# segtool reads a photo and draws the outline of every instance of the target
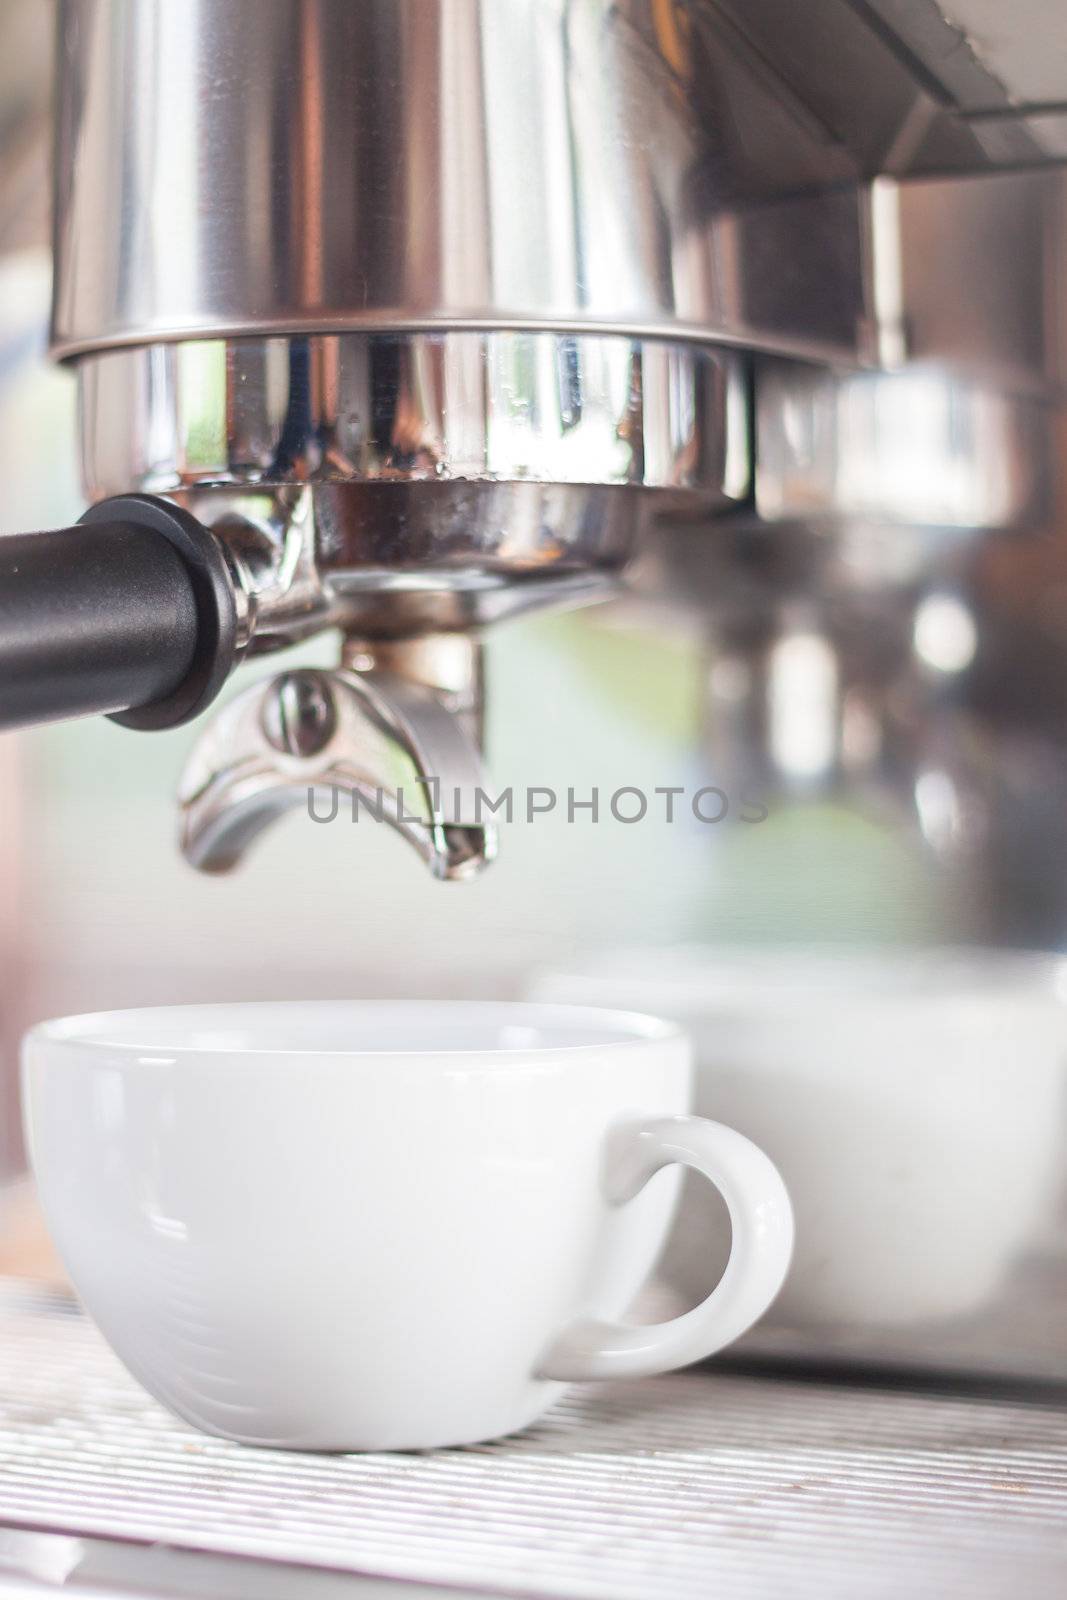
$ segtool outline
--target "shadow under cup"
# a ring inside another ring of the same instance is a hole
[[[602,1185],[606,1141],[622,1115],[676,1117],[690,1106],[689,1045],[678,1027],[645,1018],[539,1005],[341,1003],[194,1007],[69,1019],[32,1030],[24,1048],[24,1098],[31,1156],[47,1221],[75,1286],[96,1322],[135,1377],[173,1412],[206,1431],[248,1443],[318,1449],[410,1448],[482,1440],[522,1428],[542,1412],[562,1386],[536,1376],[543,1353],[576,1318],[619,1318],[650,1272],[669,1230],[678,1170],[657,1177],[625,1204],[608,1205]]]

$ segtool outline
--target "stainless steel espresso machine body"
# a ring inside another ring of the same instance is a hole
[[[236,655],[274,649],[331,626],[343,634],[339,671],[261,685],[201,746],[182,789],[185,850],[199,866],[229,865],[257,827],[316,782],[388,788],[393,815],[394,767],[451,795],[481,776],[469,737],[482,693],[476,631],[519,610],[598,598],[625,564],[651,505],[707,516],[749,494],[748,401],[744,362],[716,337],[849,349],[853,314],[829,289],[794,328],[781,328],[730,279],[731,223],[721,244],[698,216],[699,123],[654,42],[654,7],[615,17],[613,8],[226,0],[220,4],[75,2],[60,8],[54,352],[78,371],[85,487],[94,500],[133,492],[170,496],[218,538],[234,581]],[[429,803],[414,839],[440,876],[465,876],[493,853],[491,829]],[[833,242],[833,254],[859,251],[856,222]],[[273,720],[289,730],[279,742],[263,730]]]
[[[1034,525],[1049,494],[1048,400],[1062,372],[1051,313],[1062,248],[1063,115],[1022,103],[931,4],[863,6],[820,0],[802,26],[789,5],[588,0],[60,0],[57,94],[53,353],[77,373],[83,476],[98,530],[135,526],[173,566],[173,553],[213,570],[209,599],[141,588],[137,649],[159,667],[135,683],[40,683],[80,656],[39,628],[8,676],[6,723],[96,709],[151,727],[200,711],[237,661],[336,628],[342,640],[337,671],[286,673],[258,685],[208,727],[180,787],[184,850],[197,866],[226,868],[262,826],[318,783],[385,795],[385,808],[441,877],[468,876],[494,854],[493,828],[470,810],[480,782],[481,629],[526,609],[604,598],[635,555],[639,590],[695,594],[731,653],[740,634],[763,654],[778,611],[819,607],[845,568],[847,603],[880,605],[925,563],[932,526],[966,531]],[[120,554],[82,610],[122,610]],[[84,546],[67,538],[40,574],[41,592]],[[414,822],[395,793],[405,779],[420,799]],[[168,611],[170,651],[143,617]],[[180,605],[200,620],[174,649]],[[769,544],[774,576],[751,578]]]

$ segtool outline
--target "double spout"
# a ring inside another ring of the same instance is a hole
[[[187,860],[201,870],[223,873],[237,864],[253,840],[279,816],[304,806],[318,822],[346,815],[388,822],[413,845],[438,880],[465,880],[477,874],[496,856],[496,828],[483,817],[486,780],[478,749],[481,709],[480,645],[461,635],[349,648],[339,669],[293,669],[255,684],[224,707],[195,746],[179,785],[180,842]]]

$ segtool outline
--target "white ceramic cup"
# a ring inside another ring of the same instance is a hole
[[[805,1351],[845,1349],[854,1329],[867,1336],[912,1327],[970,1316],[991,1302],[1024,1252],[1042,1243],[1042,1229],[1054,1215],[1067,1143],[1067,964],[1055,958],[976,950],[809,951],[681,946],[602,953],[570,969],[542,974],[530,988],[539,1000],[600,1005],[625,1003],[677,1019],[691,1033],[696,1059],[695,1110],[709,1106],[765,1149],[781,1169],[795,1207],[797,1236],[792,1270],[764,1331],[803,1330]],[[708,1254],[723,1234],[715,1208],[689,1195],[665,1261],[667,1282],[688,1299],[707,1283]]]
[[[724,1126],[690,1116],[690,1046],[678,1026],[631,1014],[523,1004],[331,1002],[207,1006],[98,1014],[42,1024],[24,1041],[24,1102],[31,1157],[47,1222],[78,1293],[115,1350],[146,1389],[182,1418],[208,1432],[255,1445],[332,1450],[429,1447],[485,1440],[529,1425],[569,1381],[650,1374],[701,1359],[735,1339],[764,1312],[786,1275],[793,1235],[789,1200],[775,1167],[751,1142]],[[734,1246],[724,1278],[694,1311],[658,1326],[618,1322],[653,1267],[669,1226],[678,1183],[647,1180],[667,1165],[695,1168],[722,1192],[733,1218]]]

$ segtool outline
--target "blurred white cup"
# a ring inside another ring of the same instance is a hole
[[[687,946],[611,953],[535,977],[529,992],[538,1000],[629,1007],[673,1018],[689,1029],[696,1055],[695,1111],[709,1108],[764,1148],[784,1175],[796,1212],[796,1244],[792,1269],[772,1315],[774,1325],[839,1334],[844,1327],[892,1328],[971,1314],[998,1292],[1015,1260],[1040,1238],[1056,1203],[1067,1149],[1067,965],[1056,958],[977,951],[808,951]],[[708,1235],[729,1236],[726,1222],[703,1195],[689,1194],[663,1273],[688,1299],[707,1291]]]

